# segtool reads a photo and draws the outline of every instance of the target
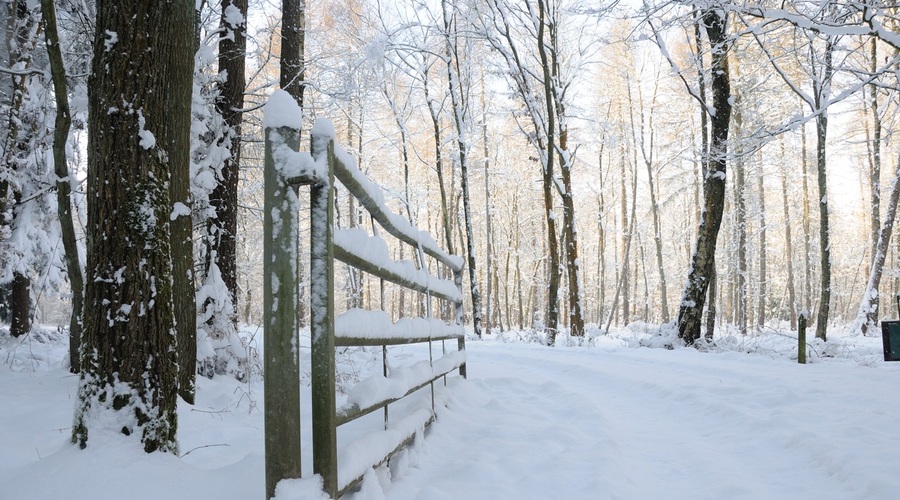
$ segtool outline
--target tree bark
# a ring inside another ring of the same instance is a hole
[[[744,163],[744,153],[739,141],[743,134],[743,115],[740,96],[735,101],[735,108],[733,112],[733,137],[737,139],[738,143],[735,147],[735,162],[736,166],[734,174],[735,182],[735,229],[738,238],[737,245],[736,308],[736,319],[738,331],[743,335],[747,335],[748,315],[747,282],[748,273],[747,252],[747,225],[746,194],[747,190]]]
[[[808,177],[808,158],[806,128],[804,123],[801,132],[801,178],[803,213],[804,253],[804,281],[802,310],[809,310],[813,301],[812,294],[812,273],[811,250],[811,231],[810,226],[811,218],[811,214]]]
[[[466,138],[465,96],[462,92],[458,65],[460,61],[456,46],[457,38],[456,28],[451,10],[453,8],[447,0],[442,0],[442,6],[444,23],[445,53],[447,68],[448,82],[454,121],[456,127],[462,195],[466,251],[472,306],[473,330],[478,337],[482,337],[482,317],[480,292],[477,279],[475,252],[474,231],[472,226],[471,203],[468,181],[468,146]],[[490,280],[490,275],[485,277]]]
[[[302,111],[304,104],[305,78],[305,65],[306,0],[282,0],[282,13],[280,67],[280,87],[293,97]],[[302,258],[303,252],[298,252],[298,263],[297,268],[299,288],[298,311],[298,324],[303,327],[307,315],[306,306],[308,300],[304,294],[304,280],[303,275],[305,268],[302,264]]]
[[[759,292],[757,314],[757,329],[762,329],[765,323],[766,313],[767,285],[767,231],[764,184],[763,179],[765,175],[761,172],[757,177],[759,198],[759,216],[760,220],[759,237]],[[760,163],[760,169],[764,168]]]
[[[113,421],[118,427],[107,431],[138,435],[145,451],[177,452],[177,342],[172,290],[172,258],[170,240],[171,195],[169,190],[172,162],[168,149],[172,137],[187,137],[187,132],[178,130],[190,121],[171,116],[172,100],[185,97],[173,92],[172,79],[176,72],[192,66],[192,48],[194,3],[187,0],[164,0],[163,4],[98,0],[89,91],[87,270],[82,368],[72,440],[83,448],[88,444],[89,433]],[[189,110],[189,103],[180,103],[178,109]]]
[[[72,183],[67,163],[66,146],[71,125],[71,118],[66,81],[66,71],[59,40],[55,4],[52,0],[42,0],[41,4],[44,28],[56,104],[56,112],[52,150],[54,165],[54,172],[57,178],[57,207],[65,256],[67,274],[70,282],[72,297],[72,310],[69,329],[70,344],[69,355],[71,373],[80,373],[79,350],[82,332],[84,282],[73,218],[71,197]],[[193,302],[191,309],[193,314]]]
[[[228,129],[223,140],[230,152],[221,167],[217,185],[210,195],[210,205],[215,208],[216,217],[208,220],[209,249],[206,258],[206,271],[208,275],[212,264],[217,265],[231,301],[231,316],[224,319],[236,329],[237,323],[237,260],[237,226],[239,169],[241,156],[241,135],[242,109],[244,104],[246,39],[248,0],[223,0],[221,29],[226,33],[219,40],[219,71],[225,73],[225,79],[220,89],[220,96],[216,103],[216,110],[223,118]]]
[[[192,54],[196,49],[193,37],[177,36],[170,42],[169,61],[170,74],[167,80],[166,93],[168,97],[165,112],[171,123],[160,132],[159,142],[168,153],[170,178],[172,277],[172,289],[178,346],[178,393],[188,404],[194,404],[197,367],[197,315],[194,273],[192,209],[190,167],[191,159],[190,138],[194,59],[184,57],[185,53]],[[171,12],[171,22],[183,27],[189,27],[192,35],[195,31],[196,18],[194,9],[187,10],[179,7]]]
[[[702,14],[702,22],[706,30],[712,53],[711,71],[712,75],[711,86],[713,104],[711,116],[711,138],[710,151],[704,183],[704,206],[690,273],[682,297],[678,320],[679,337],[689,346],[699,339],[703,308],[714,262],[716,242],[721,223],[724,206],[727,145],[731,108],[730,100],[731,96],[727,54],[728,42],[725,13],[706,9]]]
[[[16,181],[25,169],[26,158],[32,154],[28,136],[33,134],[22,115],[24,100],[29,91],[28,86],[33,76],[12,74],[12,91],[8,122],[6,142],[3,154],[4,171],[0,179],[0,224],[7,226],[9,230],[14,230],[19,224],[23,194],[21,183]],[[26,0],[12,0],[9,7],[8,32],[8,42],[10,67],[29,68],[33,62],[33,51],[37,35],[35,31],[36,18],[31,8]],[[30,332],[32,326],[31,279],[29,273],[16,268],[12,273],[12,281],[9,285],[8,304],[10,316],[10,334],[14,337],[19,337]]]
[[[820,295],[816,326],[816,337],[827,341],[826,332],[830,309],[831,289],[831,253],[827,189],[826,154],[826,146],[828,121],[827,108],[823,108],[829,96],[831,78],[833,74],[832,59],[834,46],[832,39],[827,39],[826,44],[821,79],[813,82],[815,97],[816,124],[817,182],[819,199],[820,237]]]
[[[787,276],[788,310],[790,326],[791,330],[796,330],[797,326],[797,309],[795,283],[793,261],[792,236],[791,226],[792,222],[790,216],[788,194],[788,169],[784,152],[784,144],[782,141],[782,162],[784,166],[782,170],[781,181],[785,231],[785,245]]]

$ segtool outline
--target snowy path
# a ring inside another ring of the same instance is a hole
[[[393,478],[386,480],[387,472],[370,473],[361,490],[348,496],[349,500],[503,500],[856,499],[900,499],[900,363],[883,363],[877,356],[880,339],[856,338],[828,343],[845,355],[802,366],[790,360],[790,347],[764,355],[776,341],[754,341],[755,353],[700,353],[687,347],[673,350],[625,347],[623,339],[603,338],[609,347],[550,348],[529,344],[489,341],[468,343],[469,381],[453,380],[448,402],[424,440],[392,461]],[[129,440],[117,435],[101,436],[83,451],[67,443],[77,379],[58,366],[67,353],[65,344],[49,346],[56,353],[52,367],[21,365],[19,372],[0,369],[0,497],[21,500],[120,500],[124,490],[130,500],[247,500],[262,498],[264,475],[261,383],[257,380],[248,385],[226,377],[198,380],[198,404],[179,406],[179,438],[185,458],[162,454],[145,454]],[[309,404],[304,404],[304,479],[290,485],[278,500],[318,500],[323,497],[311,473]],[[49,348],[36,344],[27,351],[28,360]]]
[[[688,350],[617,349],[613,352],[597,349],[549,349],[530,346],[470,343],[470,381],[421,447],[410,456],[413,466],[399,474],[386,492],[388,499],[510,498],[529,499],[566,498],[688,498],[695,499],[896,498],[899,457],[896,418],[900,417],[897,402],[880,400],[897,395],[898,372],[843,365],[795,365],[784,360],[738,354],[704,354]]]

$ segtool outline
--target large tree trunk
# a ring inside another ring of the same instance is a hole
[[[171,43],[167,92],[168,96],[166,114],[171,122],[158,137],[159,142],[168,154],[170,172],[171,234],[172,270],[172,289],[178,346],[178,393],[189,405],[195,402],[195,385],[197,369],[197,315],[194,273],[192,213],[190,167],[191,159],[190,138],[194,59],[184,57],[184,53],[193,54],[196,50],[194,37],[178,36]],[[180,26],[190,27],[192,35],[195,31],[196,15],[192,8],[190,15],[180,10],[172,12]]]
[[[90,433],[107,431],[138,435],[145,451],[177,452],[177,344],[172,289],[172,257],[170,249],[170,219],[172,212],[169,185],[173,160],[166,151],[174,137],[187,137],[188,120],[172,116],[173,100],[191,97],[172,82],[178,72],[191,67],[194,3],[187,0],[166,0],[154,3],[98,0],[89,94],[87,269],[82,368],[72,440],[85,448]],[[186,113],[188,102],[176,105]]]
[[[679,337],[688,345],[693,344],[700,336],[703,308],[714,262],[716,243],[724,208],[727,143],[731,109],[731,97],[727,55],[726,17],[723,12],[709,10],[702,13],[702,22],[707,32],[712,54],[711,72],[712,76],[711,86],[714,113],[711,117],[712,137],[704,184],[704,206],[690,273],[682,297],[678,320]]]
[[[72,297],[72,310],[69,329],[70,343],[69,356],[71,373],[80,373],[79,350],[82,332],[84,282],[73,218],[71,198],[72,184],[67,162],[66,145],[71,125],[71,118],[66,81],[66,71],[59,40],[55,4],[54,0],[42,0],[41,4],[44,28],[56,104],[56,112],[52,150],[55,174],[57,178],[57,207],[65,256],[67,274],[70,282]],[[189,304],[193,318],[194,311],[193,301]]]

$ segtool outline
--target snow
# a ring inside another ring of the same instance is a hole
[[[170,216],[170,220],[175,221],[178,217],[185,216],[190,216],[191,212],[190,208],[182,202],[177,202],[173,204],[173,210]]]
[[[460,325],[449,325],[437,318],[401,318],[394,324],[385,312],[360,309],[351,309],[337,316],[335,323],[335,337],[350,337],[376,339],[401,338],[409,339],[414,338],[433,338],[464,334],[464,328]]]
[[[392,212],[387,206],[381,188],[360,171],[353,156],[340,147],[335,146],[335,156],[344,167],[336,169],[335,174],[346,186],[351,181],[360,187],[353,193],[360,202],[386,230],[398,237],[402,236],[409,241],[414,242],[428,253],[446,264],[456,271],[462,269],[463,261],[461,257],[448,254],[438,245],[429,232],[420,230],[414,226],[404,217]],[[318,119],[314,125],[311,134],[313,141],[333,139],[335,135],[333,123],[324,119]]]
[[[839,329],[830,330],[828,344],[812,339],[810,365],[797,365],[795,333],[779,329],[742,337],[723,334],[704,352],[674,344],[673,349],[646,347],[673,344],[672,335],[650,325],[636,324],[604,336],[591,327],[583,345],[561,334],[554,349],[532,342],[541,336],[531,330],[490,335],[467,344],[469,380],[450,377],[448,387],[436,383],[437,419],[424,433],[420,428],[431,407],[414,400],[409,409],[391,407],[391,436],[384,434],[380,411],[341,427],[339,437],[341,483],[362,470],[366,476],[359,491],[346,496],[349,500],[615,498],[717,499],[726,498],[800,499],[895,498],[900,482],[895,470],[900,429],[892,420],[900,411],[900,401],[895,396],[900,364],[882,362],[880,337],[848,337]],[[0,332],[0,489],[3,497],[20,500],[95,499],[262,499],[264,488],[262,382],[258,377],[242,383],[230,377],[198,378],[196,406],[179,402],[180,458],[170,454],[145,454],[135,440],[110,433],[82,450],[68,443],[78,379],[65,370],[66,337],[50,328],[16,340]],[[277,500],[321,500],[320,479],[312,474],[309,386],[302,386],[303,478],[281,482],[277,490]],[[390,467],[371,471],[367,463],[407,433],[419,434],[413,446],[392,459]],[[365,359],[378,358],[361,377],[381,370],[379,351],[351,351],[353,360],[338,365],[343,377],[365,370]],[[302,368],[309,370],[309,331],[301,336]],[[430,404],[429,389],[415,393]]]
[[[233,4],[229,4],[225,9],[223,16],[223,20],[225,24],[234,28],[237,28],[245,23],[245,19],[239,8]]]
[[[462,301],[462,294],[453,281],[437,278],[431,275],[425,269],[417,269],[413,261],[395,261],[391,259],[389,250],[385,241],[379,237],[369,235],[363,228],[350,228],[352,229],[335,230],[333,234],[333,244],[346,252],[366,261],[419,286],[433,291],[456,301]]]
[[[264,106],[263,128],[270,128],[287,127],[298,130],[302,127],[302,111],[300,107],[290,94],[283,90],[276,90],[271,95]]]
[[[146,120],[143,115],[142,110],[138,110],[137,112],[139,128],[138,134],[139,138],[139,145],[146,150],[152,149],[156,145],[156,140],[154,134],[145,128]]]
[[[118,36],[117,32],[112,31],[108,30],[104,30],[107,37],[104,41],[104,51],[108,52],[115,46],[118,41]]]

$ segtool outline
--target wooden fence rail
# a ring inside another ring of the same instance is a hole
[[[266,131],[265,160],[264,296],[266,489],[268,498],[274,496],[275,485],[282,479],[300,477],[300,440],[298,283],[299,185],[310,186],[310,303],[313,472],[322,476],[325,491],[335,499],[356,486],[368,468],[382,464],[411,441],[416,433],[434,420],[434,382],[457,370],[460,376],[466,377],[465,341],[462,323],[461,258],[446,253],[427,232],[418,230],[408,220],[387,209],[380,189],[360,172],[352,157],[335,145],[333,128],[328,122],[318,121],[311,131],[310,153],[299,152],[300,111],[287,94],[278,90],[266,104],[264,124]],[[383,287],[386,281],[422,294],[426,303],[424,318],[391,321],[385,312],[353,310],[335,318],[335,259],[380,279],[384,307]],[[382,375],[363,380],[346,405],[336,408],[335,346],[382,346]],[[339,180],[369,213],[373,222],[374,236],[359,228],[334,231],[335,180]],[[340,457],[337,448],[337,427],[378,410],[384,410],[384,431],[348,444]],[[387,346],[427,342],[429,359],[407,367],[387,368]],[[389,423],[387,406],[430,385],[432,391],[430,411],[418,411]],[[393,261],[378,228],[414,249],[418,265]],[[455,313],[449,324],[431,316],[433,298],[451,305]],[[428,257],[435,268],[444,269],[453,280],[442,279],[429,272]],[[441,357],[434,359],[434,345],[441,345]],[[457,341],[449,352],[444,342]]]

